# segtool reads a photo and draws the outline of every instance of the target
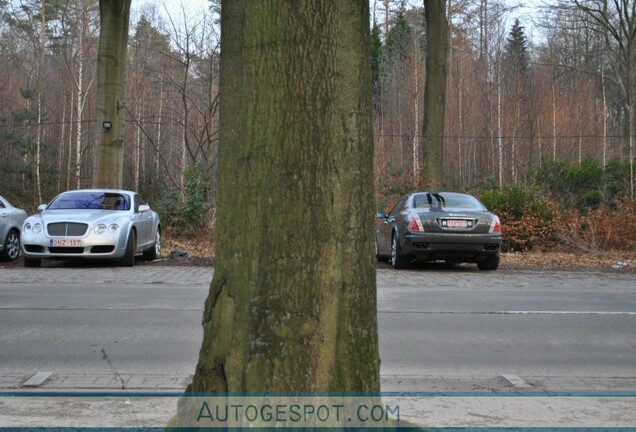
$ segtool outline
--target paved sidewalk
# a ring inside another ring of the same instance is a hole
[[[8,283],[78,283],[107,284],[116,283],[121,284],[123,280],[131,283],[156,284],[169,283],[183,285],[209,285],[213,274],[213,269],[206,267],[192,267],[174,266],[175,267],[152,266],[123,267],[115,266],[90,267],[90,280],[87,280],[87,268],[77,267],[49,268],[14,268],[2,270],[2,281]]]
[[[184,427],[221,427],[226,419],[232,427],[236,423],[246,429],[253,421],[264,421],[266,426],[298,429],[309,426],[333,427],[344,423],[353,430],[370,430],[375,426],[468,428],[486,431],[498,428],[553,430],[557,428],[575,428],[579,431],[620,430],[636,430],[636,394],[569,394],[551,395],[542,393],[532,394],[471,393],[457,394],[384,394],[380,400],[363,396],[347,396],[337,395],[320,397],[297,395],[270,396],[254,395],[239,395],[225,396],[201,395],[187,398],[193,412],[184,416],[180,425]],[[177,404],[181,395],[174,393],[141,394],[87,392],[83,393],[29,393],[13,394],[0,392],[0,427],[37,428],[41,427],[76,428],[122,428],[138,430],[164,427],[177,411]]]
[[[120,392],[133,391],[149,392],[158,391],[183,391],[193,376],[174,375],[140,374],[84,374],[50,373],[44,372],[45,376],[49,375],[40,385],[28,385],[35,375],[31,374],[12,373],[0,374],[0,391],[110,391]]]
[[[565,377],[525,376],[521,377],[501,376],[449,376],[427,375],[410,376],[382,375],[382,390],[386,392],[520,392],[528,393],[575,392],[636,392],[636,378],[632,377]],[[11,373],[0,374],[0,391],[74,391],[145,392],[180,391],[185,390],[193,375],[125,374],[80,374],[39,372],[39,374]],[[43,378],[41,382],[32,380],[37,376]]]

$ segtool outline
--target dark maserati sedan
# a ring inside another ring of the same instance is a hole
[[[376,230],[376,255],[378,260],[389,259],[393,267],[397,269],[407,268],[416,260],[427,262],[442,260],[453,263],[476,263],[480,270],[496,270],[499,265],[502,230],[499,218],[487,210],[485,206],[474,197],[468,194],[449,192],[420,192],[407,195],[401,198],[388,215],[383,212],[376,214],[381,219]]]

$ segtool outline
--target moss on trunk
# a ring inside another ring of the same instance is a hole
[[[448,62],[448,51],[449,47],[448,30],[448,22],[446,16],[446,0],[425,0],[425,17],[427,29],[427,48],[424,108],[424,118],[421,150],[422,154],[422,170],[420,177],[425,187],[431,190],[443,190],[443,154],[445,130],[446,88]]]
[[[379,391],[379,381],[374,250],[373,245],[373,205],[370,44],[367,0],[275,1],[232,0],[222,3],[222,20],[220,173],[218,183],[217,257],[214,277],[203,317],[204,337],[196,373],[189,391],[274,392]]]
[[[100,0],[100,35],[97,61],[96,130],[96,150],[93,171],[93,187],[102,188],[121,188],[123,181],[123,173],[124,151],[123,142],[125,118],[125,98],[126,90],[125,81],[129,19],[131,0]],[[110,128],[104,128],[105,121],[110,124]]]

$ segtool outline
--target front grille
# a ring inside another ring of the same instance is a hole
[[[55,254],[81,254],[84,252],[84,248],[80,247],[49,247],[49,252]]]
[[[50,236],[65,237],[77,237],[85,235],[88,228],[88,224],[81,223],[65,222],[55,223],[48,224],[47,229]]]

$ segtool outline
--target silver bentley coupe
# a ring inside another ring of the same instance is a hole
[[[123,266],[134,266],[135,255],[142,254],[146,260],[153,260],[161,256],[161,228],[159,216],[137,193],[125,190],[93,189],[62,192],[48,204],[38,206],[40,213],[28,217],[24,222],[22,229],[22,246],[25,267],[40,267],[42,259],[65,259],[84,258],[120,260]]]

